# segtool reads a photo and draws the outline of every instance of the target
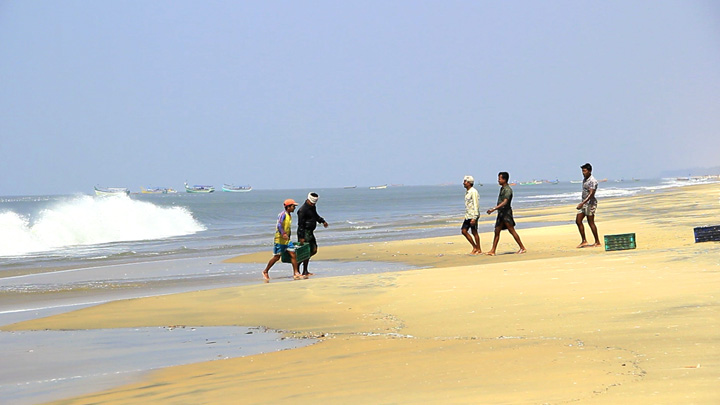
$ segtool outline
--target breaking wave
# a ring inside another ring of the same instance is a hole
[[[98,198],[82,196],[52,206],[32,215],[22,215],[12,211],[0,212],[0,256],[19,256],[37,252],[48,251],[80,245],[92,245],[108,243],[159,239],[192,234],[205,230],[204,226],[196,220],[188,209],[181,207],[163,207],[147,202],[133,200],[127,197],[114,197]]]

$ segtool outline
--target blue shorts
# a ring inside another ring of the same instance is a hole
[[[274,250],[273,248],[274,255],[280,255],[286,251],[293,252],[295,251],[295,248],[291,240],[287,245],[280,244],[276,243],[274,245]]]

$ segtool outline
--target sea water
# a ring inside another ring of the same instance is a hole
[[[217,192],[208,194],[134,194],[128,197],[97,197],[89,195],[0,197],[0,277],[7,275],[6,271],[34,268],[63,268],[69,266],[98,266],[106,263],[135,262],[156,259],[209,256],[230,256],[271,249],[276,218],[286,198],[292,198],[302,205],[309,190],[319,193],[318,213],[329,222],[331,227],[317,231],[320,245],[443,235],[456,230],[449,230],[464,213],[464,188],[459,184],[455,186],[410,186],[373,190],[366,188],[299,190],[256,190],[246,193]],[[567,182],[514,186],[514,209],[577,203],[580,199],[581,185]],[[600,183],[598,199],[631,195],[690,184],[670,179]],[[480,206],[489,208],[495,205],[498,192],[497,184],[475,185],[480,194]]]

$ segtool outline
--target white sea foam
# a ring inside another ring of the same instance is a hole
[[[125,197],[96,198],[87,196],[82,196],[58,204],[29,217],[10,211],[0,213],[0,256],[15,256],[79,245],[91,245],[116,242],[158,239],[191,234],[204,230],[204,226],[194,219],[191,212],[181,207],[161,207],[148,202],[138,201]]]

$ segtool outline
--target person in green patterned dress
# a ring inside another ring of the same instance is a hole
[[[494,231],[494,238],[492,248],[486,255],[494,256],[496,253],[496,249],[499,241],[500,233],[503,229],[508,229],[521,249],[515,253],[521,254],[526,253],[526,249],[515,229],[515,222],[513,217],[511,203],[513,195],[512,189],[508,184],[509,176],[509,172],[500,172],[498,175],[498,183],[501,187],[496,206],[487,211],[488,215],[497,210],[498,214]]]

